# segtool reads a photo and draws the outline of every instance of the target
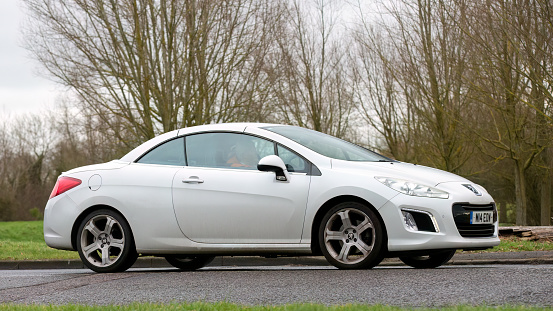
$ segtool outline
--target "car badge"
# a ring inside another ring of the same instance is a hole
[[[477,196],[482,196],[482,193],[475,188],[475,187],[470,184],[464,184],[462,185],[471,191]]]

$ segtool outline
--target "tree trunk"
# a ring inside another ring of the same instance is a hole
[[[508,221],[507,210],[507,204],[504,200],[503,202],[498,203],[499,209],[499,222],[502,223],[506,223],[510,221]]]
[[[524,165],[519,161],[515,160],[515,182],[516,204],[516,225],[527,226],[527,201],[526,184],[526,180],[524,172]]]
[[[552,175],[548,173],[548,177],[547,177],[542,184],[541,203],[541,226],[549,226],[551,222],[551,186],[552,188],[551,179]]]
[[[552,203],[551,205],[552,184],[551,180],[553,176],[551,168],[552,166],[549,150],[545,149],[541,156],[543,160],[546,165],[545,173],[543,175],[543,180],[541,184],[541,219],[540,224],[543,226],[549,226],[551,223],[551,215]]]

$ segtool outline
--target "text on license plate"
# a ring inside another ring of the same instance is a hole
[[[483,212],[475,211],[471,211],[470,214],[470,224],[492,224],[493,222],[493,212],[491,211],[481,211]]]

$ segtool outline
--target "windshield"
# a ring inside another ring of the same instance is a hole
[[[388,162],[392,161],[392,160],[369,150],[359,146],[332,136],[315,131],[299,127],[291,126],[271,126],[262,128],[265,129],[290,139],[322,155],[336,159],[350,161]]]

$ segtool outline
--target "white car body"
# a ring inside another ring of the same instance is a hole
[[[263,128],[278,125],[267,124],[236,123],[197,126],[173,131],[159,136],[139,146],[119,160],[73,169],[61,175],[81,180],[82,184],[48,200],[44,216],[44,238],[49,247],[76,251],[76,230],[89,210],[100,207],[112,209],[124,217],[131,229],[138,254],[153,255],[181,254],[246,255],[305,255],[317,253],[316,233],[321,209],[333,202],[352,200],[366,204],[376,211],[385,228],[387,253],[448,249],[469,249],[488,248],[499,244],[497,221],[493,222],[493,233],[483,237],[462,237],[456,225],[452,211],[453,205],[460,203],[466,206],[491,206],[496,217],[494,201],[484,188],[462,177],[436,169],[400,162],[355,162],[329,158],[277,133]],[[275,173],[268,171],[205,167],[179,166],[136,163],[144,154],[164,141],[192,134],[211,132],[231,132],[258,136],[279,144],[300,155],[317,168],[316,174],[287,172],[288,180],[284,182],[275,179]],[[376,180],[380,176],[412,181],[447,192],[448,198],[418,197],[401,193]],[[428,215],[435,227],[433,232],[408,229],[402,210]]]

